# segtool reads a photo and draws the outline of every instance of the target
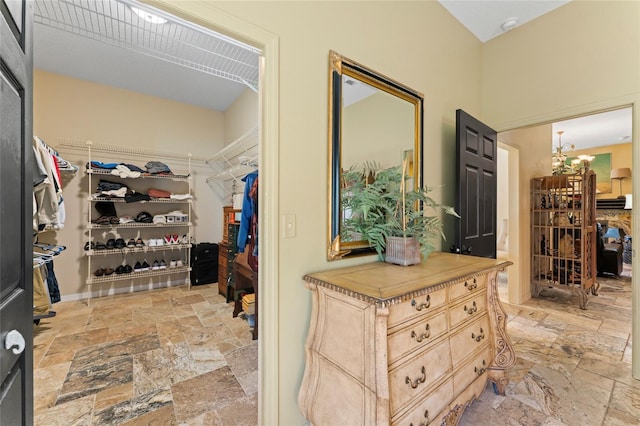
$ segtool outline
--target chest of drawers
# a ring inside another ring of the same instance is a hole
[[[503,394],[506,386],[505,369],[515,364],[515,354],[505,330],[506,315],[498,299],[496,283],[497,272],[507,267],[511,262],[444,253],[432,253],[423,264],[405,267],[380,262],[305,275],[306,286],[312,293],[313,307],[306,345],[306,367],[299,395],[299,405],[304,415],[313,425],[387,425],[456,424],[465,407],[482,392],[488,381],[493,382],[497,392]]]

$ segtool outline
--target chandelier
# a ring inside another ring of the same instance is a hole
[[[570,164],[566,164],[567,155],[566,152],[569,151],[573,151],[576,147],[572,144],[562,144],[561,137],[564,131],[558,131],[558,144],[552,152],[552,170],[554,175],[572,173],[576,173],[576,167],[580,160],[575,160]]]

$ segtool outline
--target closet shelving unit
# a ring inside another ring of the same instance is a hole
[[[185,280],[190,288],[190,253],[193,236],[191,219],[193,206],[192,192],[191,153],[187,155],[188,172],[184,174],[143,174],[138,177],[123,177],[112,174],[111,170],[86,168],[88,187],[87,237],[89,242],[94,242],[98,232],[109,233],[109,238],[123,238],[126,242],[131,238],[144,240],[145,245],[141,247],[129,247],[110,249],[90,249],[85,251],[88,266],[86,283],[90,300],[92,293],[92,285],[117,281],[143,279],[178,274],[186,274]],[[149,200],[131,203],[126,203],[124,199],[98,196],[94,193],[96,184],[103,177],[107,180],[125,184],[146,182],[143,186],[149,186],[156,182],[162,182],[162,186],[174,189],[179,193],[189,195],[184,199],[175,199],[153,198]],[[163,215],[163,208],[154,206],[168,205],[165,214],[178,209],[186,215],[186,220],[163,223],[141,223],[137,222],[108,224],[99,224],[92,222],[92,216],[96,216],[95,202],[114,202],[120,212],[119,217],[126,215],[134,217],[141,211],[154,210]],[[161,269],[118,274],[114,273],[107,276],[94,276],[95,263],[109,264],[112,269],[123,263],[132,266],[137,261],[147,260],[150,265],[153,260],[146,258],[157,253],[158,257],[166,258],[166,268]],[[152,153],[123,147],[101,145],[99,150],[115,158],[131,158],[132,154],[152,162],[155,158]],[[149,238],[157,239],[164,238],[165,233],[181,236],[186,235],[186,242],[156,246],[148,246]],[[94,160],[92,152],[92,142],[87,142],[89,163]],[[170,267],[170,259],[181,259],[183,266]]]
[[[258,167],[258,128],[256,127],[247,132],[231,143],[222,149],[212,157],[205,161],[216,173],[206,179],[208,184],[214,183],[224,198],[235,193],[239,192],[237,185],[242,183],[241,180],[244,176],[253,171]]]
[[[596,281],[596,235],[595,202],[596,176],[593,171],[589,170],[581,174],[563,174],[533,178],[531,182],[531,237],[532,245],[531,276],[535,297],[546,288],[552,287],[569,290],[578,295],[581,309],[586,309],[589,293],[597,295],[598,285]]]

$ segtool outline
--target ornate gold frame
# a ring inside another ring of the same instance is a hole
[[[414,105],[414,158],[413,177],[418,186],[422,186],[423,167],[422,160],[423,134],[423,94],[339,54],[334,51],[329,51],[329,97],[328,126],[329,144],[328,190],[329,194],[328,213],[328,260],[333,261],[349,256],[366,255],[374,252],[366,240],[361,241],[345,242],[340,242],[340,219],[342,211],[340,200],[340,192],[342,137],[341,107],[342,103],[342,76],[345,75],[388,93]]]

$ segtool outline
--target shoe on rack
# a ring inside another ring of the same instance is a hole
[[[84,250],[86,251],[90,250],[94,250],[95,248],[95,244],[96,243],[87,241],[84,246]]]
[[[154,261],[151,268],[153,270],[158,270],[160,269],[160,265],[158,261],[159,260],[154,260]]]
[[[183,260],[179,259],[178,261],[177,259],[176,266],[177,267],[183,267],[184,265],[184,264]]]
[[[187,244],[189,243],[189,239],[187,235],[186,234],[184,235],[180,238],[180,243],[183,244]]]
[[[162,259],[159,263],[159,269],[166,269],[167,267],[167,265],[164,259]]]
[[[165,244],[163,239],[161,238],[155,240],[156,242],[156,246],[164,246]]]
[[[180,239],[179,235],[175,234],[173,235],[172,236],[172,244],[178,244],[180,243]]]
[[[102,250],[106,249],[106,246],[104,242],[96,242],[95,247],[96,250]]]
[[[139,238],[135,240],[135,247],[144,247],[145,245],[144,241],[140,238]]]
[[[115,269],[115,273],[117,274],[121,274],[125,273],[125,269],[124,265],[120,265]]]
[[[110,268],[105,268],[104,275],[107,276],[108,276],[114,273],[114,269]]]
[[[169,268],[176,268],[177,262],[176,260],[171,260],[169,264]]]
[[[116,249],[122,249],[126,247],[126,244],[124,240],[125,239],[119,238],[117,240],[116,238],[114,245]]]
[[[142,266],[139,261],[135,263],[134,268],[133,268],[135,272],[140,272],[142,270]]]
[[[168,244],[166,245],[172,244],[172,235],[168,234],[167,233],[164,237],[164,244]]]
[[[100,277],[104,275],[105,271],[105,269],[103,268],[98,268],[94,273],[94,274],[96,277]]]
[[[127,243],[127,247],[130,248],[135,248],[136,246],[136,242],[132,237]]]
[[[124,273],[131,273],[133,269],[130,265],[126,264],[128,265],[124,265]]]
[[[144,271],[149,271],[151,268],[147,261],[145,260],[144,260],[141,266],[141,270]]]
[[[111,238],[107,240],[105,248],[108,249],[114,249],[115,245],[115,239]]]

